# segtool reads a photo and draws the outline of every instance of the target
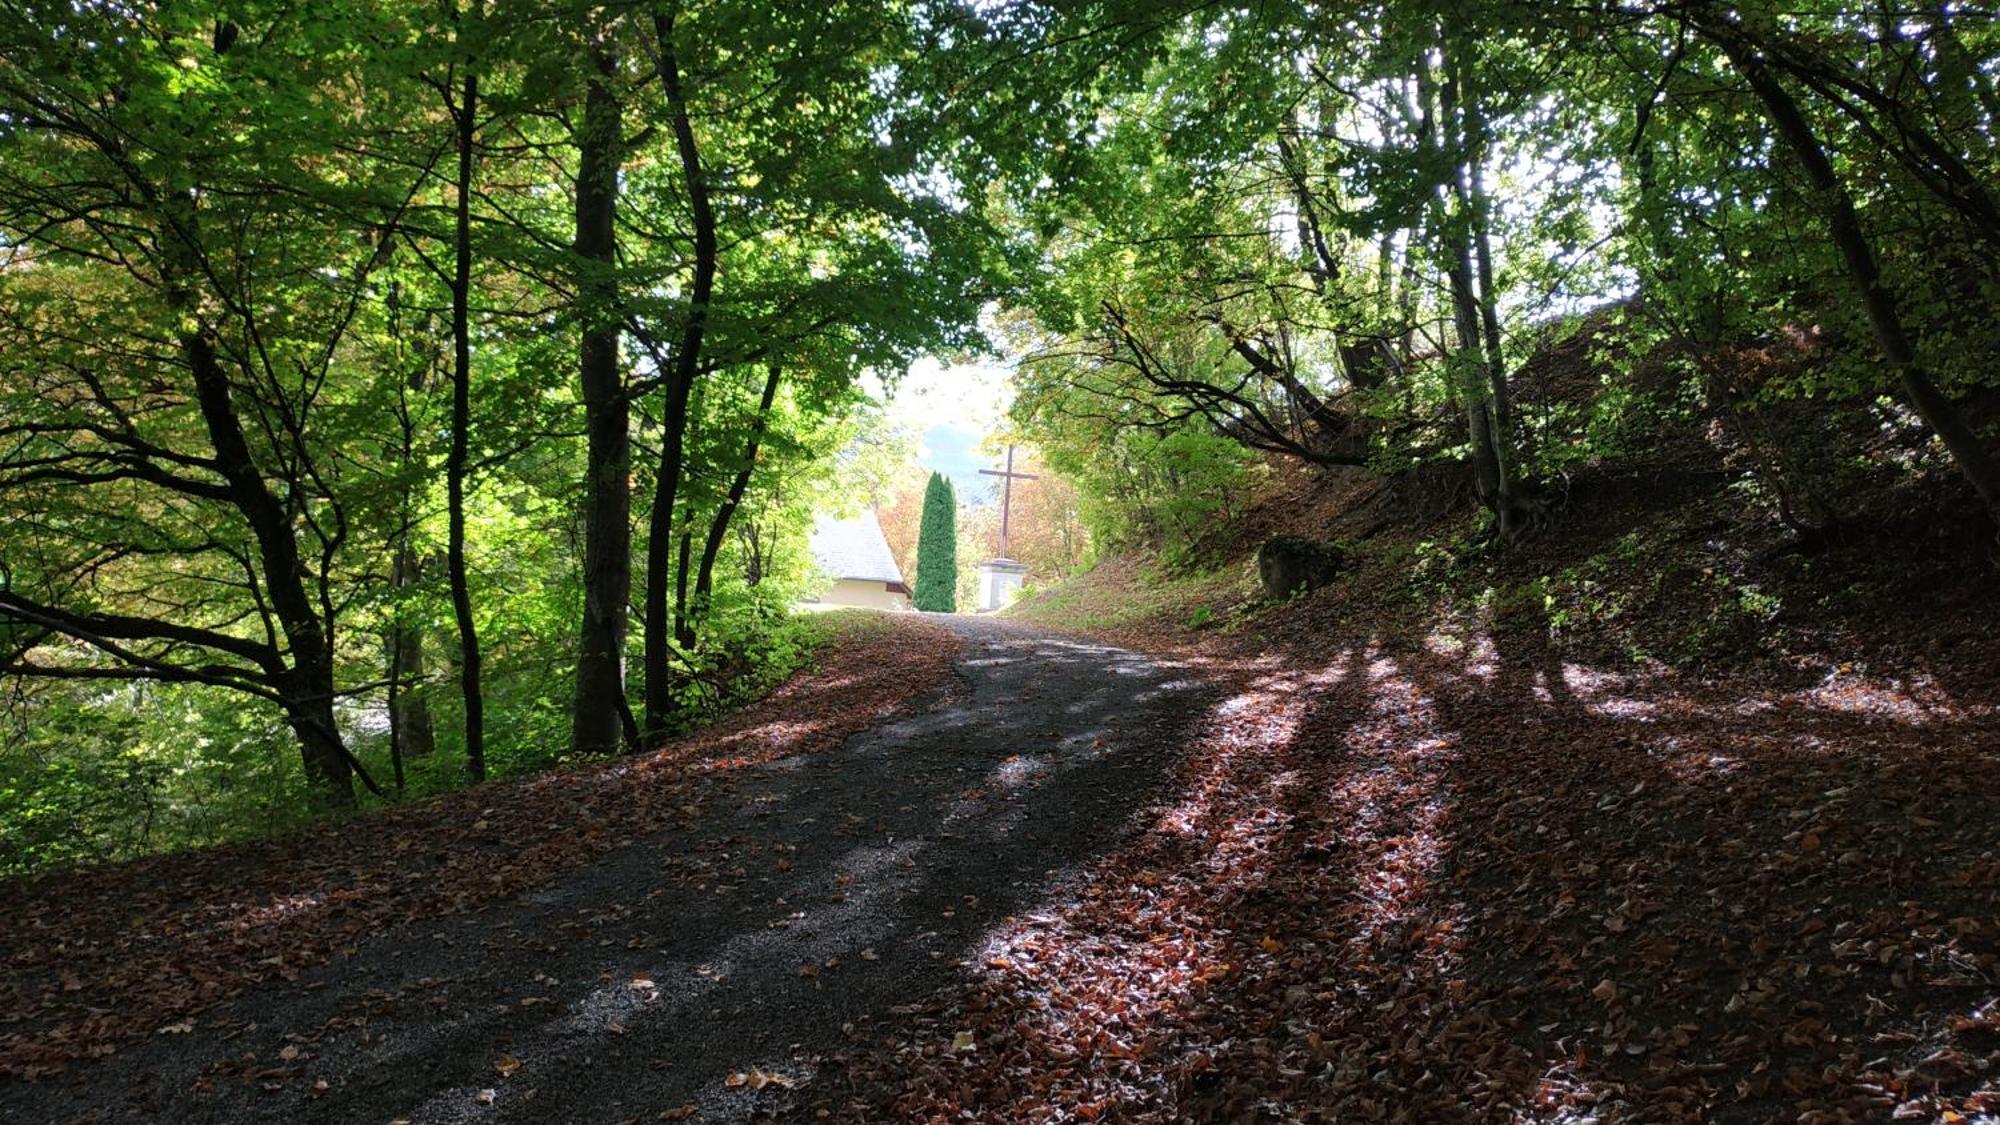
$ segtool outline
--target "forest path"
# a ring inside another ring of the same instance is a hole
[[[965,687],[917,714],[872,729],[828,753],[793,755],[750,770],[734,801],[717,803],[688,830],[667,832],[618,850],[539,889],[476,912],[384,929],[349,957],[243,994],[184,1034],[158,1035],[54,1080],[0,1086],[0,1121],[514,1121],[737,1120],[780,1107],[849,1026],[865,1024],[956,980],[993,925],[1046,899],[1068,870],[1102,852],[1125,832],[1212,690],[1185,665],[990,619],[941,618],[964,642],[955,665]]]

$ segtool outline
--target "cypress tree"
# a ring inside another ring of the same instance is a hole
[[[956,554],[956,498],[950,482],[939,473],[933,472],[927,485],[918,536],[916,576],[912,601],[917,610],[954,613],[957,577]]]

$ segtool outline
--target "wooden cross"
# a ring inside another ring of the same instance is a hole
[[[1039,479],[1035,474],[1017,473],[1013,470],[1014,452],[1015,446],[1011,444],[1007,446],[1005,470],[978,470],[983,475],[990,475],[1003,478],[1003,508],[1000,535],[999,553],[1001,557],[1008,557],[1008,550],[1011,496],[1011,486],[1014,479]]]

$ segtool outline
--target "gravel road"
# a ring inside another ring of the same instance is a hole
[[[165,1033],[50,1081],[0,1086],[0,1121],[391,1122],[742,1120],[780,1110],[815,1080],[814,1058],[841,1042],[844,1026],[894,1018],[894,1010],[953,983],[995,924],[1048,898],[1069,872],[1127,832],[1209,689],[1185,666],[991,619],[938,618],[961,636],[961,690],[826,753],[783,759],[757,769],[695,826],[632,844],[542,889],[482,911],[384,930],[343,959],[244,995],[180,1033]]]

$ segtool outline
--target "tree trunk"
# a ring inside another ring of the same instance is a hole
[[[1481,182],[1482,172],[1479,165],[1474,164],[1469,171],[1473,204],[1472,213],[1475,225],[1474,244],[1479,285],[1482,332],[1492,392],[1495,421],[1504,440],[1512,442],[1516,435],[1511,396],[1503,350],[1503,338],[1497,307],[1497,291],[1491,246],[1491,209]]]
[[[1496,439],[1502,451],[1511,450],[1515,433],[1510,390],[1507,382],[1497,304],[1497,292],[1491,247],[1492,208],[1482,180],[1487,141],[1486,126],[1474,76],[1456,49],[1446,58],[1453,75],[1444,92],[1445,116],[1442,126],[1457,128],[1458,157],[1455,163],[1454,189],[1460,211],[1468,224],[1477,273],[1479,325],[1484,369],[1491,395],[1491,409]]]
[[[469,311],[472,257],[470,223],[478,94],[477,76],[469,70],[464,79],[457,120],[458,159],[455,220],[455,260],[451,286],[454,353],[451,438],[447,459],[448,527],[447,558],[449,585],[459,643],[460,688],[463,700],[466,767],[469,779],[476,783],[486,776],[483,721],[482,658],[470,593],[466,551],[465,491],[469,451],[471,357]]]
[[[390,670],[392,741],[399,756],[426,757],[435,752],[435,728],[428,704],[422,694],[410,690],[410,684],[421,683],[426,671],[423,630],[407,621],[400,604],[391,631],[389,648]],[[420,567],[405,546],[399,546],[392,564],[391,585],[399,591],[414,589],[421,582]]]
[[[744,575],[746,586],[753,589],[761,584],[764,574],[767,552],[761,527],[753,521],[738,530],[739,541],[743,545],[746,558]]]
[[[705,615],[712,588],[713,570],[723,540],[752,478],[759,449],[781,378],[781,368],[773,362],[769,367],[757,412],[751,424],[743,460],[722,503],[711,522],[700,560],[694,594],[695,613]]]
[[[1447,359],[1452,369],[1451,383],[1467,417],[1475,496],[1500,520],[1502,537],[1511,534],[1511,490],[1493,415],[1490,391],[1484,367],[1477,300],[1472,290],[1470,252],[1462,236],[1451,236],[1453,253],[1448,271],[1454,312],[1455,353]]]
[[[354,804],[351,761],[332,718],[334,675],[331,639],[306,590],[304,565],[287,511],[270,491],[258,469],[231,401],[231,388],[211,340],[198,330],[185,335],[180,343],[191,364],[199,407],[232,501],[248,523],[257,542],[265,589],[291,651],[286,710],[300,741],[306,775],[326,800],[337,805]]]
[[[1909,403],[1943,442],[1962,474],[1967,478],[1995,520],[2000,524],[2000,464],[1919,362],[1894,295],[1883,282],[1875,255],[1852,201],[1800,107],[1754,53],[1725,29],[1708,28],[1765,106],[1776,129],[1790,147],[1826,211],[1830,233],[1857,290],[1879,348],[1896,373]]]
[[[576,193],[576,252],[583,262],[578,284],[584,322],[579,351],[579,373],[586,418],[587,463],[583,573],[584,603],[573,706],[571,750],[582,755],[615,751],[622,736],[620,711],[624,708],[624,646],[630,582],[630,456],[629,405],[619,356],[620,321],[614,259],[616,207],[623,127],[621,109],[610,87],[617,61],[602,48],[593,55],[596,72],[588,82],[579,146],[580,162]]]
[[[230,503],[241,514],[257,543],[259,567],[269,606],[290,649],[291,667],[271,669],[281,684],[287,716],[299,738],[304,771],[315,792],[330,805],[351,806],[355,800],[352,763],[332,718],[334,667],[330,622],[323,622],[307,592],[305,565],[295,536],[293,515],[272,493],[254,457],[234,405],[232,388],[212,338],[197,324],[181,334],[177,344],[189,364],[197,405],[214,454],[214,468],[224,479]],[[197,302],[188,278],[199,275],[198,223],[192,195],[173,195],[163,201],[164,283],[169,306],[190,320]]]
[[[676,571],[676,590],[673,618],[674,635],[684,651],[693,649],[696,638],[689,614],[689,587],[692,547],[692,533],[685,525],[678,535],[678,557]]]
[[[671,12],[655,15],[658,65],[689,202],[694,235],[694,263],[687,318],[666,393],[662,417],[662,444],[648,538],[644,617],[644,737],[664,731],[672,709],[671,644],[668,579],[672,561],[674,508],[678,498],[690,394],[699,372],[701,351],[719,254],[714,216],[682,84],[673,38],[674,18]]]
[[[350,806],[354,803],[352,760],[338,732],[333,710],[331,670],[314,666],[295,670],[288,680],[283,704],[288,722],[301,745],[307,781],[314,791],[326,794],[335,805]]]
[[[1474,285],[1474,229],[1478,216],[1468,188],[1466,154],[1470,142],[1465,115],[1460,112],[1456,46],[1441,35],[1447,79],[1438,93],[1437,131],[1451,130],[1450,140],[1436,140],[1452,163],[1450,179],[1440,187],[1436,204],[1438,234],[1445,242],[1447,271],[1454,316],[1455,353],[1449,360],[1452,384],[1467,417],[1475,495],[1494,516],[1499,537],[1506,541],[1518,533],[1521,510],[1512,477],[1507,434],[1496,417],[1497,356],[1488,355],[1483,309]]]

